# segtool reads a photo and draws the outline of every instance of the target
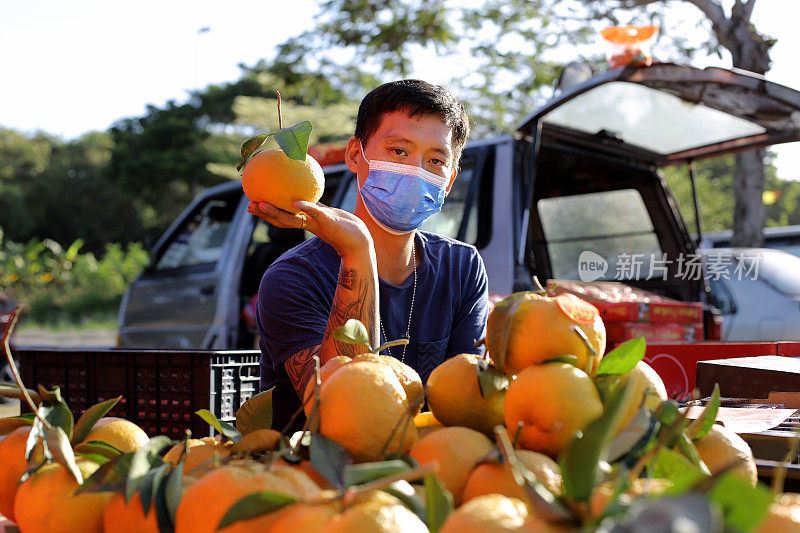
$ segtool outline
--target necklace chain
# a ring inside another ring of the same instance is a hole
[[[415,300],[415,296],[417,285],[417,263],[415,249],[415,241],[412,241],[412,256],[414,268],[413,270],[414,278],[411,303],[409,313],[407,328],[405,338],[410,341],[410,328]],[[389,339],[383,327],[382,318],[379,321],[382,334],[384,338],[384,342],[388,342]],[[406,343],[403,347],[402,353],[400,361],[404,363],[407,345]],[[387,347],[387,350],[391,356],[391,349]]]

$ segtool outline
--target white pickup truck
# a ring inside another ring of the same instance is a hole
[[[521,122],[513,135],[467,143],[456,182],[443,210],[422,227],[475,245],[485,261],[492,295],[532,288],[532,279],[579,279],[583,267],[605,262],[607,267],[598,278],[615,280],[615,258],[637,254],[668,259],[663,275],[649,276],[647,270],[624,278],[627,283],[682,301],[707,301],[704,280],[681,277],[677,257],[696,254],[695,228],[687,228],[658,168],[800,139],[800,93],[745,72],[717,68],[697,69],[684,65],[658,64],[647,67],[622,67],[600,74],[564,91]],[[253,347],[253,335],[241,312],[256,290],[262,273],[278,254],[306,237],[299,230],[279,231],[246,212],[247,201],[237,181],[207,189],[177,219],[154,246],[151,263],[127,290],[119,312],[119,338],[121,347],[228,349]],[[343,164],[325,166],[326,190],[322,202],[347,209],[355,203],[355,179]],[[589,250],[595,261],[582,264],[581,254]]]

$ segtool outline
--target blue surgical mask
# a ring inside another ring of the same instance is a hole
[[[446,196],[446,190],[450,179],[430,172],[420,167],[385,161],[369,160],[364,156],[369,165],[369,174],[360,190],[360,194],[368,213],[375,223],[388,232],[397,235],[406,234],[418,228],[429,218],[440,210]]]

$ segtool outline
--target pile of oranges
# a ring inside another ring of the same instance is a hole
[[[75,443],[75,469],[68,468],[57,458],[27,476],[26,447],[32,457],[43,454],[45,442],[29,443],[30,425],[17,428],[0,441],[0,511],[24,533],[53,532],[283,532],[482,532],[567,531],[595,527],[612,502],[628,504],[638,498],[652,498],[673,488],[672,480],[655,476],[640,477],[621,487],[610,473],[600,475],[588,498],[578,501],[569,487],[564,456],[609,413],[617,390],[625,390],[626,403],[615,406],[612,436],[629,432],[643,412],[654,413],[669,403],[662,381],[642,360],[617,376],[603,375],[605,351],[605,331],[596,309],[574,296],[524,293],[499,303],[488,320],[487,355],[461,354],[447,360],[433,371],[424,385],[415,370],[389,356],[368,353],[352,358],[339,356],[322,365],[303,395],[307,420],[306,431],[287,436],[268,428],[254,428],[242,435],[230,426],[218,436],[158,444],[132,422],[112,417],[101,418],[82,441],[115,452],[105,458]],[[757,483],[752,453],[742,438],[720,426],[713,426],[694,442],[699,464],[713,474],[730,469],[749,487]],[[800,527],[800,499],[788,494],[777,497],[759,531]],[[74,469],[92,487],[81,491]],[[644,464],[647,451],[632,458]],[[131,479],[148,480],[131,486]]]

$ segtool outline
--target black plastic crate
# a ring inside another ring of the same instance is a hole
[[[109,415],[123,417],[141,426],[150,436],[162,434],[175,439],[183,438],[185,429],[190,429],[196,437],[210,434],[209,426],[194,413],[200,409],[208,409],[222,421],[235,422],[235,412],[242,403],[258,392],[260,352],[255,350],[233,351],[78,349],[49,349],[16,349],[15,353],[23,380],[30,389],[41,383],[45,387],[60,386],[64,397],[71,409],[78,415],[91,405],[121,395],[122,399]]]

